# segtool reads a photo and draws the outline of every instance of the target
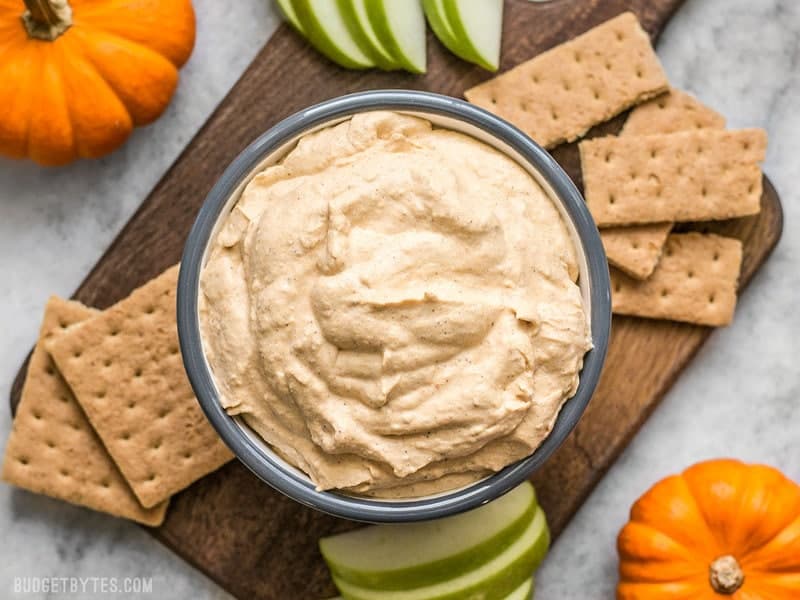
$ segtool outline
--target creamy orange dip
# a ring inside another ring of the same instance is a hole
[[[591,345],[580,293],[574,247],[560,214],[539,184],[513,160],[467,135],[433,127],[427,120],[388,112],[372,112],[305,136],[279,164],[264,169],[251,180],[215,238],[201,276],[200,316],[204,349],[228,414],[238,415],[285,459],[309,475],[320,489],[339,489],[379,496],[408,497],[442,491],[474,481],[532,453],[548,434],[564,401],[575,393],[584,355]]]

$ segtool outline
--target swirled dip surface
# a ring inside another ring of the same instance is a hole
[[[310,475],[320,489],[337,488],[379,496],[410,497],[463,485],[530,454],[550,431],[562,403],[575,392],[582,361],[590,343],[578,285],[574,248],[559,213],[540,186],[513,160],[469,136],[432,126],[427,120],[386,112],[372,112],[303,137],[280,164],[266,168],[251,180],[215,239],[201,277],[200,315],[204,347],[228,414],[241,415],[280,455]]]

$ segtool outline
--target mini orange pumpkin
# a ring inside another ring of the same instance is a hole
[[[747,465],[735,460],[722,459],[698,463],[679,475],[669,477],[656,484],[633,505],[629,521],[619,534],[620,577],[617,593],[618,600],[677,600],[681,599],[784,600],[800,598],[800,487],[773,468],[761,465]]]
[[[98,157],[115,149],[127,139],[133,127],[151,123],[164,111],[176,88],[179,68],[188,60],[194,45],[195,21],[191,0],[0,0],[0,154],[15,158],[30,158],[44,165],[64,164],[80,157]]]

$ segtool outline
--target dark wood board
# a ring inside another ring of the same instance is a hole
[[[429,46],[429,73],[424,77],[393,73],[346,71],[331,65],[284,25],[273,36],[223,102],[175,162],[78,289],[74,297],[100,309],[113,303],[179,259],[183,244],[203,198],[232,158],[259,134],[289,114],[321,100],[357,90],[384,88],[424,89],[461,97],[463,90],[491,75],[448,54],[431,36]],[[335,593],[316,547],[318,537],[356,526],[300,506],[269,488],[235,461],[175,496],[164,525],[151,531],[155,537],[239,598],[257,599],[322,598]],[[575,431],[533,480],[555,536],[559,533],[706,339],[712,330],[681,324],[615,317],[607,364],[597,392]],[[558,0],[545,4],[507,0],[502,65],[504,70],[623,11],[633,9],[654,39],[683,0]],[[745,251],[741,285],[748,283],[779,239],[783,220],[777,192],[767,181],[760,216],[709,226],[715,231],[743,239]],[[552,153],[579,184],[578,153],[574,144],[560,147]],[[592,131],[591,135],[617,132],[623,120],[623,116]],[[25,372],[24,365],[12,390],[12,406],[16,406]]]

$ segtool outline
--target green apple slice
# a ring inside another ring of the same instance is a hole
[[[491,71],[496,71],[499,66],[501,46],[503,15],[503,0],[483,0],[479,2],[472,0],[443,0],[446,18],[452,28],[455,40],[476,57],[477,64]]]
[[[415,73],[424,73],[426,69],[426,25],[425,18],[420,0],[365,0],[368,18],[378,38],[386,49],[405,69]]]
[[[432,585],[402,590],[389,591],[364,588],[348,582],[337,576],[333,576],[334,582],[345,599],[350,600],[463,600],[468,597],[483,600],[502,600],[530,577],[545,555],[549,544],[549,535],[543,511],[537,507],[534,517],[520,537],[493,559],[468,573]],[[414,581],[407,581],[408,586],[414,585]]]
[[[423,11],[437,38],[448,48],[457,47],[456,40],[452,28],[446,19],[443,2],[442,0],[423,0]]]
[[[337,0],[291,0],[291,4],[302,28],[309,41],[314,47],[336,63],[346,68],[361,69],[375,66],[374,62],[364,54],[352,36],[338,7]]]
[[[494,558],[519,536],[532,519],[537,506],[533,485],[526,482],[502,497],[472,511],[434,521],[373,526],[320,540],[320,549],[333,574],[349,582],[365,588],[390,590],[407,588],[412,581],[415,586],[431,585],[467,572]]]
[[[277,5],[286,22],[302,35],[305,36],[305,33],[292,5],[291,0],[276,0]]]
[[[526,581],[519,587],[506,597],[504,600],[529,600],[534,596],[532,595],[534,582],[532,577]]]
[[[443,0],[423,0],[423,8],[427,19],[434,33],[441,43],[455,55],[469,62],[476,63],[479,58],[471,52],[469,44],[465,44],[457,40],[450,24],[447,20]]]
[[[368,18],[366,4],[367,0],[338,0],[338,5],[348,29],[361,50],[381,69],[390,70],[402,68],[399,62],[394,59],[378,38]]]

